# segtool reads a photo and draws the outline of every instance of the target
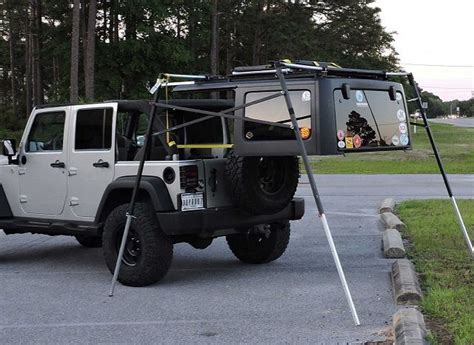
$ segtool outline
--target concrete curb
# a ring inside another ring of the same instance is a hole
[[[387,229],[395,229],[399,231],[405,230],[406,226],[397,216],[390,212],[385,212],[380,215],[382,221]]]
[[[392,266],[392,279],[393,289],[395,301],[398,304],[417,304],[422,298],[422,294],[413,264],[409,260],[405,259],[401,259],[395,261]]]
[[[395,331],[395,345],[422,345],[429,344],[427,340],[426,341],[427,332],[423,316],[416,308],[405,308],[396,312],[393,317],[393,327]]]
[[[385,258],[403,258],[406,256],[406,252],[403,243],[400,233],[395,229],[386,229],[383,234],[383,250]]]
[[[390,198],[387,198],[383,200],[379,208],[379,213],[381,214],[386,212],[390,212],[393,213],[395,207],[395,203],[394,199]]]

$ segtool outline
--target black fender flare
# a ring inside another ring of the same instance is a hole
[[[140,183],[139,190],[144,192],[149,196],[152,206],[156,212],[165,212],[174,211],[175,209],[167,188],[164,182],[161,178],[154,176],[142,176]],[[113,195],[120,191],[131,193],[135,185],[136,180],[136,176],[124,176],[115,180],[109,184],[104,192],[95,217],[95,222],[98,223],[103,219],[104,210],[105,212],[112,211],[107,209],[109,198],[113,197]],[[130,202],[129,198],[126,202]]]
[[[0,218],[12,218],[13,216],[9,203],[3,188],[2,184],[0,182]]]

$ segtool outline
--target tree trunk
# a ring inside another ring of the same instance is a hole
[[[13,29],[14,21],[12,8],[10,8],[8,12],[9,14],[8,18],[9,24],[9,47],[10,67],[11,73],[10,77],[11,81],[11,104],[13,113],[16,119],[17,117],[16,85],[15,58],[15,33]]]
[[[87,46],[86,57],[85,80],[85,95],[88,101],[93,101],[95,91],[94,87],[95,71],[95,49],[96,27],[97,0],[90,0],[89,5],[89,10],[87,32]]]
[[[211,35],[211,43],[210,60],[211,74],[215,75],[219,74],[219,19],[218,4],[218,0],[212,0],[212,12]]]
[[[82,59],[83,75],[85,79],[85,77],[87,69],[87,14],[88,16],[87,9],[88,7],[87,0],[81,0],[80,19],[80,44],[79,42],[80,47],[79,50],[81,50],[81,42],[82,44]],[[79,61],[79,65],[80,63],[82,61]],[[80,79],[80,75],[78,78]]]
[[[119,41],[119,32],[118,25],[119,27],[118,12],[118,8],[117,10],[118,5],[117,0],[112,0],[112,4],[113,20],[113,42],[118,43]]]
[[[31,30],[30,11],[29,4],[26,8],[26,16],[25,45],[25,94],[26,116],[28,117],[32,109],[32,58],[31,44],[32,40]]]
[[[257,21],[254,30],[254,36],[252,54],[252,64],[255,65],[260,65],[261,55],[262,42],[261,35],[262,27],[260,22],[263,18],[262,19],[263,13],[263,9],[264,5],[262,0],[257,1],[256,13],[256,17]]]
[[[71,44],[71,53],[70,88],[70,103],[77,103],[79,98],[78,78],[79,66],[79,46],[80,24],[80,0],[74,0],[73,15],[72,37]]]
[[[36,105],[44,103],[44,98],[42,77],[41,58],[41,25],[42,27],[41,20],[42,13],[41,8],[41,0],[31,0],[32,24],[32,71],[33,91],[33,95],[34,105]]]

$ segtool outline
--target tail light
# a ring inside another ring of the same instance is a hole
[[[181,189],[185,189],[196,188],[199,186],[198,171],[198,167],[195,165],[190,165],[188,166],[184,166],[180,167],[180,183]]]
[[[311,134],[311,129],[307,127],[301,127],[300,130],[300,134],[302,139],[305,140],[309,138],[310,138]]]

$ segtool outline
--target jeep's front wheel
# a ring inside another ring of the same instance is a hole
[[[279,258],[285,251],[289,242],[290,234],[290,226],[289,221],[254,226],[238,234],[229,235],[226,237],[229,247],[235,256],[242,262],[253,264],[259,264],[271,262]]]
[[[161,231],[153,209],[146,203],[137,203],[135,207],[134,217],[131,224],[119,274],[118,279],[122,284],[130,286],[146,286],[157,282],[163,278],[168,271],[171,264],[173,253],[173,241]],[[109,269],[113,274],[115,267],[126,221],[126,215],[128,208],[128,204],[123,204],[114,209],[107,218],[104,227],[103,240],[104,258]]]

